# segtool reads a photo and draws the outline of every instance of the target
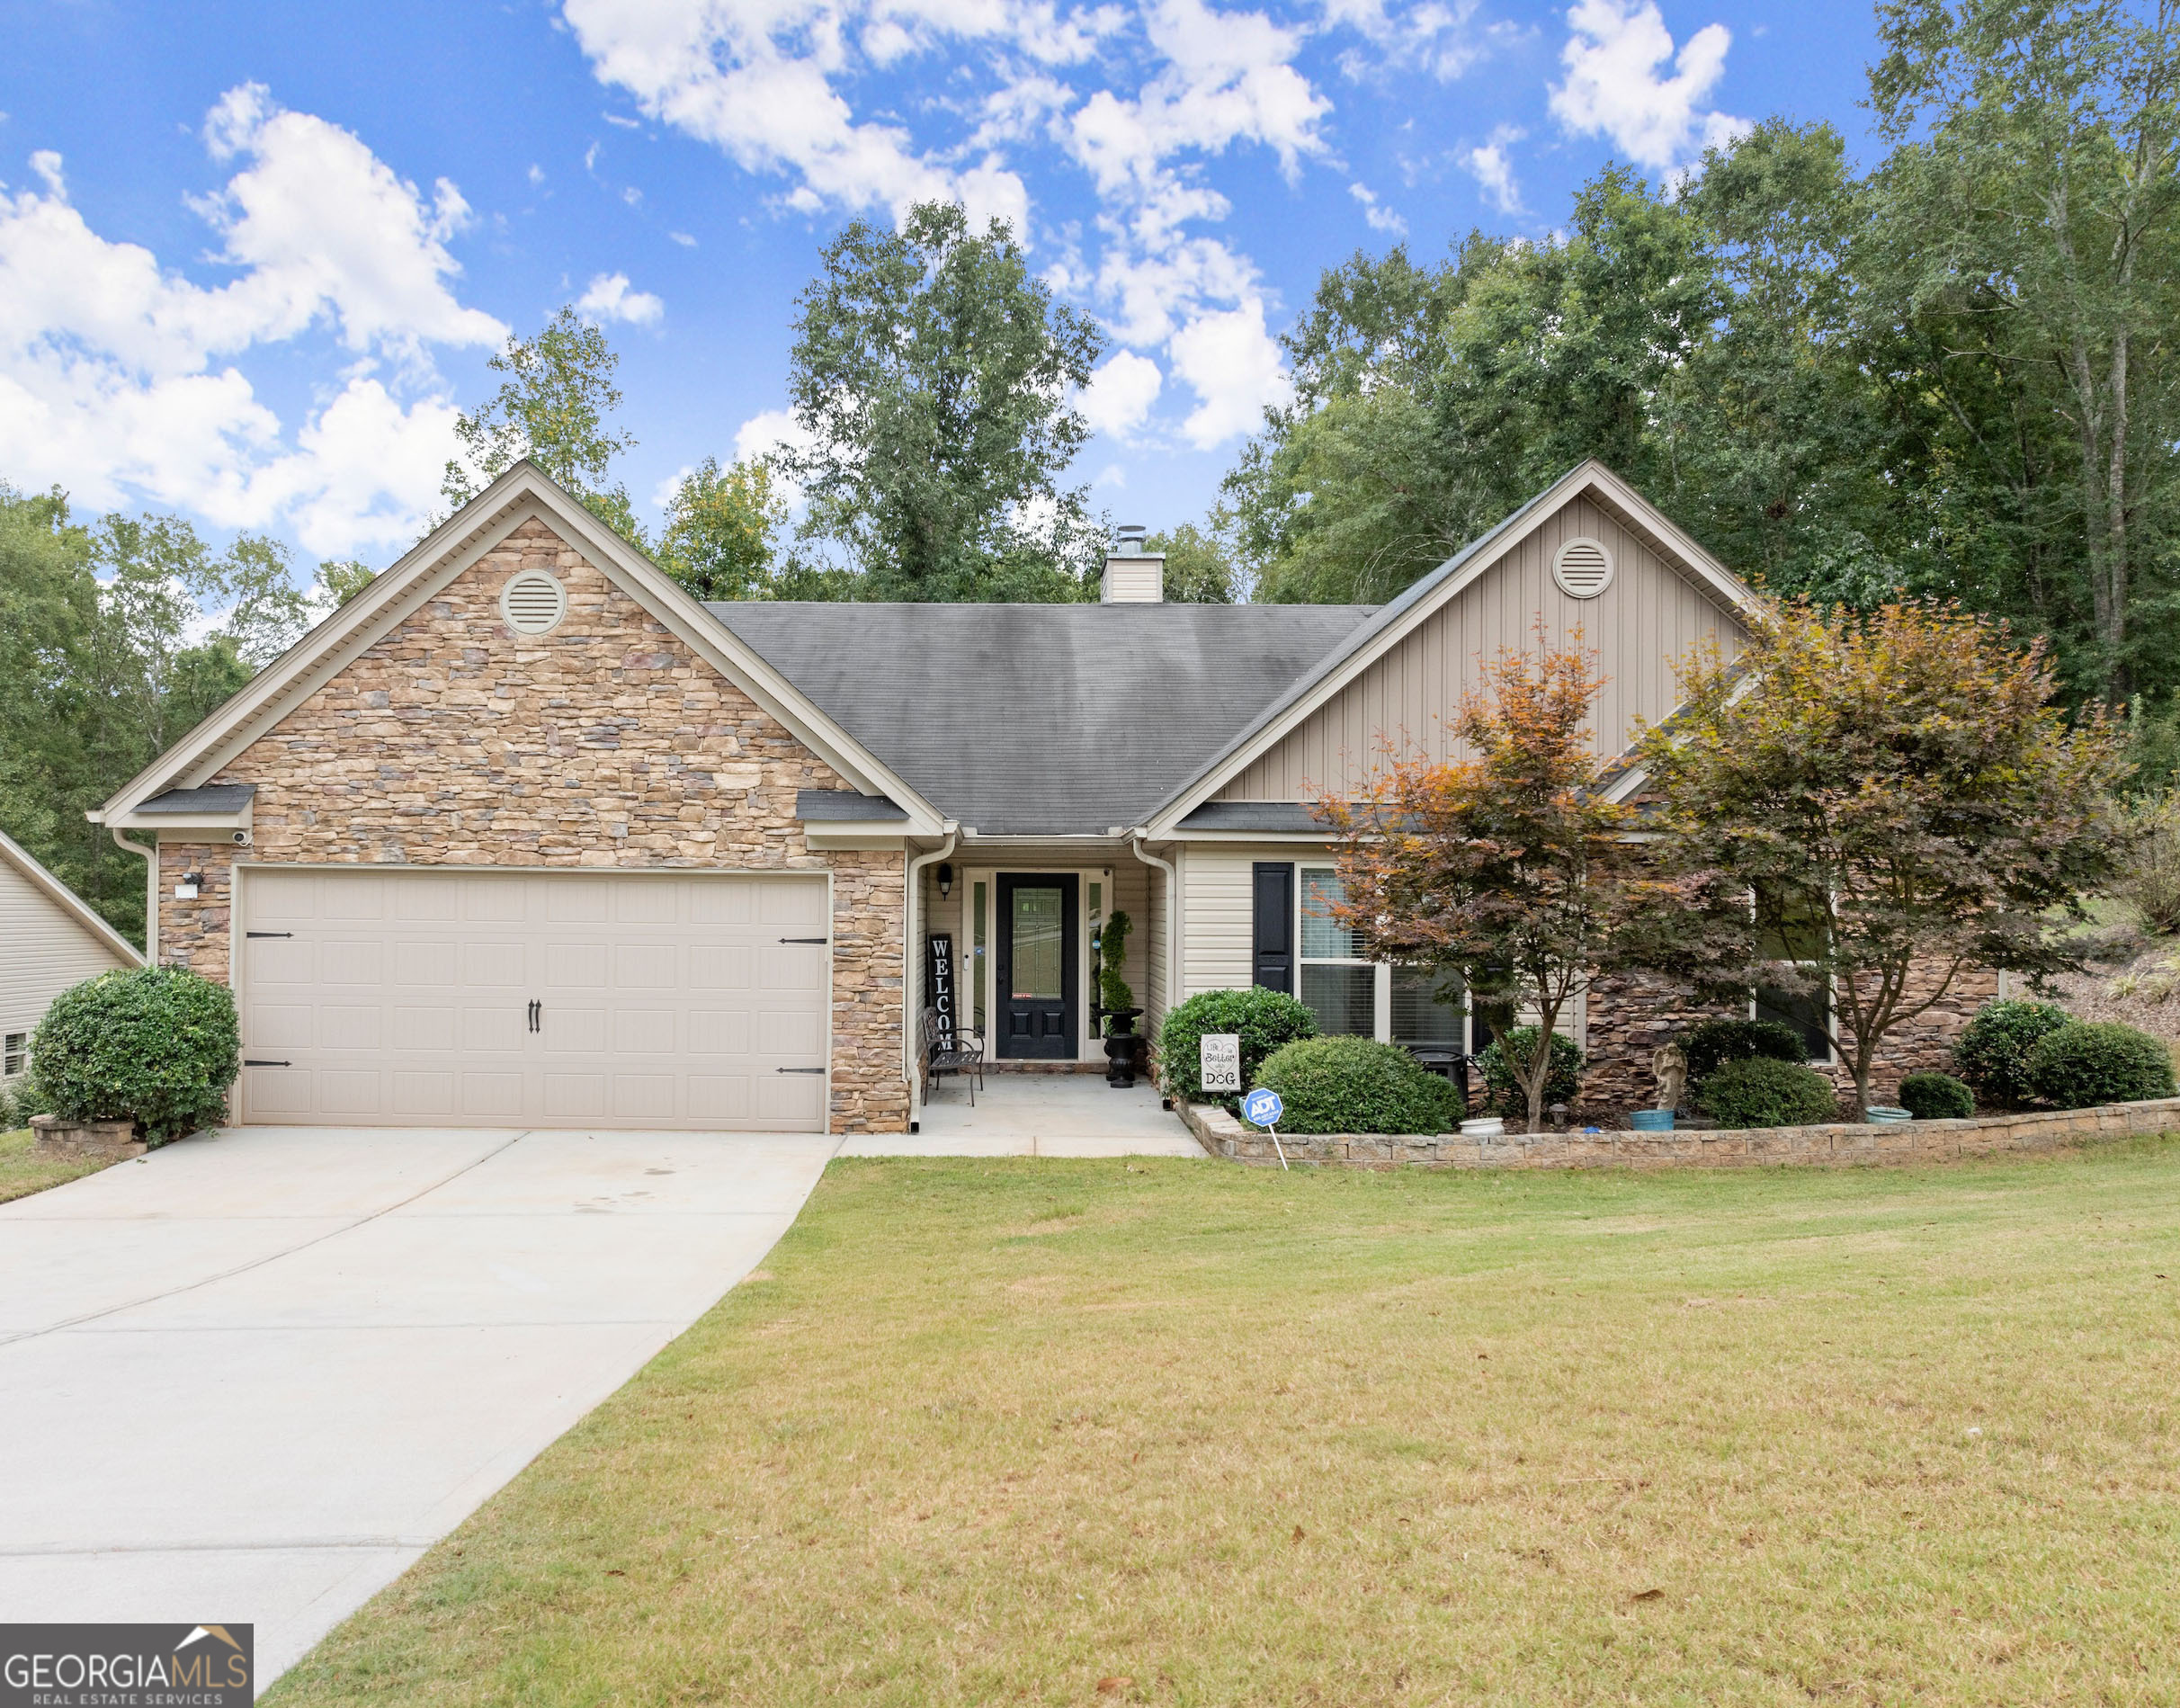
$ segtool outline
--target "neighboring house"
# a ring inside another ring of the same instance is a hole
[[[1255,981],[1296,991],[1327,1026],[1407,1042],[1461,1042],[1468,1021],[1420,976],[1362,962],[1321,910],[1335,877],[1309,800],[1354,785],[1387,737],[1443,755],[1447,716],[1489,654],[1579,635],[1602,656],[1601,757],[1674,709],[1673,660],[1702,641],[1738,647],[1746,588],[1605,468],[1577,469],[1387,607],[1165,605],[1159,565],[1125,530],[1098,605],[699,604],[526,462],[507,472],[111,800],[97,817],[156,863],[156,956],[235,983],[246,1043],[237,1118],[262,1122],[898,1131],[915,1118],[911,1067],[931,937],[945,935],[960,969],[960,1007],[1004,1061],[1092,1062],[1090,937],[1116,908],[1133,917],[1128,976],[1151,1020],[1188,993]],[[1666,993],[1631,984],[1594,991],[1577,1024],[1600,1062],[1596,1095],[1626,1101],[1648,1084],[1648,1048],[1675,1014]]]
[[[11,1080],[26,1070],[31,1037],[54,997],[76,984],[109,970],[142,965],[142,956],[117,931],[14,841],[0,833],[0,1081]]]

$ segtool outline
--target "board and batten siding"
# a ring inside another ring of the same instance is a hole
[[[50,1004],[64,990],[102,972],[135,964],[92,933],[29,877],[4,860],[0,860],[0,1033],[32,1033]]]
[[[1497,562],[1282,739],[1222,786],[1214,798],[1229,800],[1305,800],[1325,791],[1347,792],[1377,765],[1385,740],[1437,761],[1467,756],[1445,728],[1464,693],[1479,685],[1482,665],[1504,648],[1533,652],[1540,614],[1550,645],[1569,645],[1578,631],[1606,677],[1592,741],[1601,757],[1615,756],[1627,747],[1638,719],[1661,722],[1680,702],[1675,664],[1704,641],[1715,639],[1729,657],[1740,648],[1741,626],[1717,595],[1684,576],[1604,507],[1586,496],[1573,499],[1511,545]],[[1596,598],[1578,601],[1561,593],[1550,575],[1552,555],[1566,540],[1585,535],[1603,541],[1615,559],[1613,583]]]

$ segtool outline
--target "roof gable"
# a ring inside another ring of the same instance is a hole
[[[907,834],[934,834],[943,828],[943,816],[764,657],[708,616],[703,606],[530,462],[518,462],[265,669],[239,693],[90,815],[96,821],[121,821],[145,801],[171,789],[195,789],[209,783],[220,768],[363,651],[389,633],[527,521],[538,519],[576,549],[603,576],[645,607],[692,650],[862,791],[890,797],[908,810]]]
[[[1162,802],[1147,825],[1153,836],[1169,836],[1198,808],[1224,791],[1364,675],[1482,582],[1573,505],[1592,505],[1690,587],[1703,604],[1735,621],[1754,595],[1732,575],[1603,464],[1592,460],[1572,470],[1408,589],[1352,634],[1341,648],[1272,703],[1181,788]],[[1371,730],[1348,732],[1350,747],[1367,747],[1380,731],[1401,726],[1380,711]],[[1446,711],[1458,697],[1445,672],[1433,673],[1434,692]],[[1606,735],[1608,751],[1620,744]]]

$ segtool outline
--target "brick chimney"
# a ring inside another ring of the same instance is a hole
[[[1147,530],[1140,524],[1124,524],[1116,529],[1112,548],[1104,563],[1102,584],[1102,603],[1163,603],[1165,559],[1162,554],[1147,554],[1144,550]]]

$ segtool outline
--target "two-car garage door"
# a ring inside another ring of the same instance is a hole
[[[255,867],[239,872],[238,980],[244,1044],[242,1118],[252,1122],[824,1131],[830,957],[826,887],[822,876],[648,875]]]

